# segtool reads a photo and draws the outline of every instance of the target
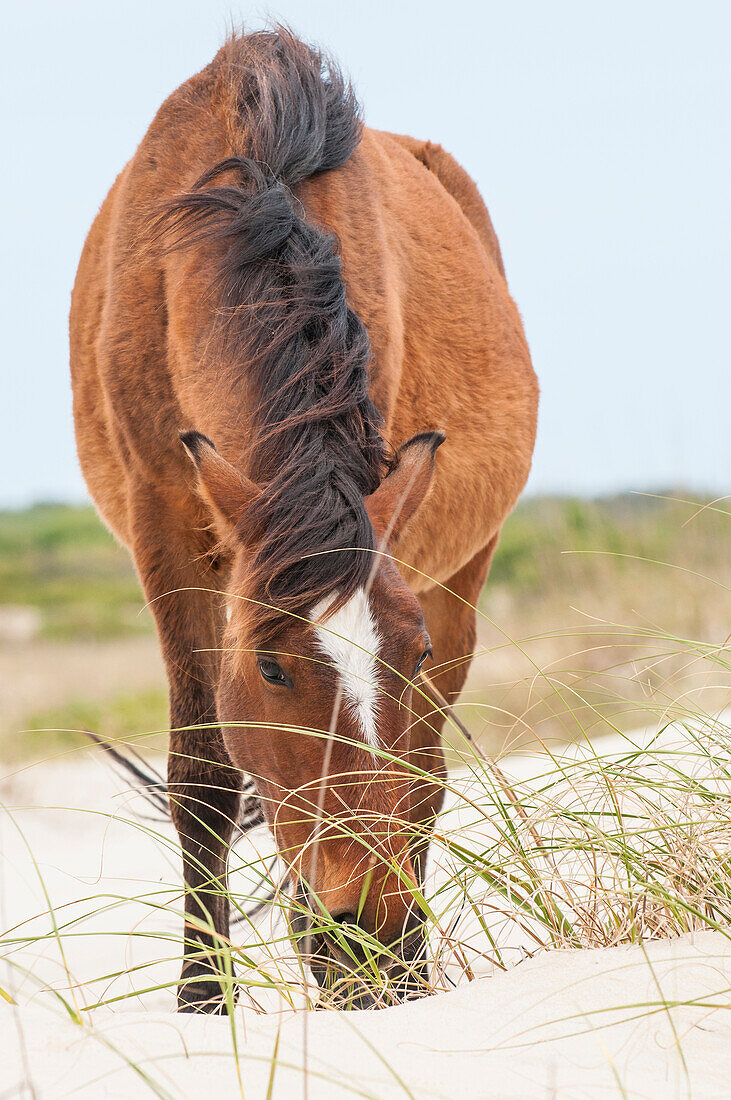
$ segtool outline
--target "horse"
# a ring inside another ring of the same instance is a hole
[[[185,929],[178,1010],[225,1012],[229,996],[219,954],[229,939],[227,856],[245,776],[253,778],[259,803],[305,912],[328,915],[333,927],[361,931],[404,963],[392,981],[398,999],[415,995],[413,974],[424,961],[423,917],[417,904],[433,822],[441,809],[445,768],[441,739],[444,714],[417,684],[426,661],[436,690],[452,703],[463,687],[476,638],[476,606],[503,525],[528,477],[535,438],[538,388],[518,310],[509,292],[495,230],[474,181],[440,145],[365,127],[352,89],[334,61],[283,27],[231,35],[210,64],[164,101],[131,160],[114,182],[86,238],[72,295],[69,339],[78,460],[102,520],[130,551],[155,622],[169,682],[170,735],[167,790],[183,854]],[[311,927],[312,969],[321,985],[343,957],[336,943]]]

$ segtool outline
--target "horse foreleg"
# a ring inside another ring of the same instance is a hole
[[[434,655],[434,666],[427,671],[430,678],[448,703],[453,704],[463,688],[471,662],[476,640],[476,605],[485,582],[497,541],[496,535],[484,548],[442,587],[435,587],[420,597]],[[412,848],[412,862],[422,889],[425,881],[427,855],[434,823],[443,806],[446,769],[440,736],[447,717],[424,685],[414,692],[412,705],[415,718],[410,734],[409,763],[421,773],[412,783],[410,820],[415,827]]]
[[[232,997],[233,985],[229,946],[229,902],[227,892],[228,851],[238,814],[242,777],[228,757],[217,722],[215,701],[222,614],[221,597],[193,562],[197,556],[182,534],[176,537],[176,525],[159,501],[148,501],[143,509],[138,502],[134,534],[134,557],[155,619],[168,674],[171,730],[168,770],[168,790],[171,813],[182,847],[185,894],[185,932],[182,970],[178,991],[178,1006],[181,1011],[221,1012]]]

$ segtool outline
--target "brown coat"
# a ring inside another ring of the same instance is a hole
[[[222,300],[217,279],[225,244],[213,235],[168,249],[159,228],[159,212],[225,158],[241,158],[257,140],[254,109],[266,112],[265,83],[281,64],[300,66],[305,89],[320,79],[318,57],[281,31],[279,36],[234,38],[203,71],[186,82],[163,103],[136,153],[117,179],[91,228],[80,263],[71,307],[71,364],[78,449],[84,476],[102,517],[133,555],[156,619],[170,678],[172,753],[169,773],[175,816],[186,853],[186,881],[192,895],[206,886],[190,854],[200,819],[223,839],[204,860],[219,887],[225,880],[225,848],[240,786],[234,763],[266,778],[266,767],[215,731],[222,704],[220,649],[226,628],[221,601],[213,593],[238,583],[237,548],[222,535],[214,485],[190,461],[178,439],[180,430],[201,432],[215,442],[224,478],[245,481],[257,468],[259,397],[248,364],[220,339]],[[501,527],[526,481],[533,451],[538,393],[520,318],[506,284],[500,251],[489,216],[472,180],[440,146],[365,128],[355,150],[335,167],[294,181],[284,195],[302,226],[323,226],[338,236],[348,306],[363,323],[370,342],[370,398],[383,419],[382,436],[395,450],[419,432],[446,432],[446,442],[433,458],[438,439],[423,454],[432,482],[410,523],[390,539],[389,548],[419,602],[438,664],[433,674],[444,696],[455,698],[464,680],[474,641],[474,610]],[[439,724],[433,719],[408,725],[409,750],[419,749],[425,770],[440,771]],[[206,902],[217,934],[227,935],[227,905],[215,888]],[[439,805],[439,792],[420,791],[411,818],[428,820]],[[399,606],[398,580],[381,577],[375,588],[391,606]],[[183,970],[211,994],[205,981],[211,966],[195,958]],[[241,108],[249,72],[259,73],[259,96]],[[242,501],[236,537],[253,547]],[[236,165],[203,189],[237,184]],[[256,303],[248,302],[245,327],[259,324]],[[428,705],[415,696],[411,713],[423,715]],[[181,992],[182,1005],[197,1004],[203,997]],[[255,665],[240,675],[257,678]],[[195,933],[197,948],[210,941]],[[372,416],[361,400],[359,416]],[[187,912],[200,913],[193,898]]]

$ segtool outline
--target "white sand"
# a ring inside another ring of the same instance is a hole
[[[0,916],[7,967],[0,969],[0,984],[13,993],[19,1008],[0,1002],[0,1097],[20,1095],[21,1082],[32,1083],[37,1098],[169,1096],[225,1099],[242,1094],[250,1099],[266,1096],[278,1033],[279,1047],[272,1096],[285,1098],[302,1096],[306,1077],[311,1097],[395,1097],[725,1097],[731,1093],[731,940],[716,932],[629,947],[544,953],[504,973],[483,977],[452,992],[379,1012],[260,1015],[245,1007],[238,1008],[233,1029],[227,1019],[176,1016],[170,990],[143,992],[147,987],[172,981],[177,973],[179,886],[177,859],[129,815],[117,783],[99,760],[87,758],[33,768],[2,783],[1,799],[9,811],[0,824]],[[83,1025],[74,1023],[49,987],[86,1010],[98,999],[139,991],[139,997],[82,1013]],[[63,955],[53,935],[41,945],[21,941],[50,929],[46,892],[63,933]],[[510,772],[527,781],[542,767],[535,757],[510,760]],[[160,933],[170,934],[169,958],[163,960]],[[263,1008],[280,1008],[274,994],[262,997]],[[528,943],[513,942],[517,961]]]
[[[481,979],[452,993],[379,1012],[301,1014],[282,1022],[273,1096],[285,1098],[303,1095],[303,1025],[308,1027],[308,1071],[311,1098],[343,1097],[355,1094],[379,1098],[476,1096],[481,1097],[728,1097],[731,1062],[730,998],[731,942],[719,933],[702,933],[691,943],[687,937],[639,947],[548,953],[498,977]],[[167,1096],[232,1098],[239,1095],[230,1024],[226,1020],[157,1013],[119,1014],[96,1025],[77,1026],[58,1013],[32,1006],[16,1009],[0,1007],[0,1078],[7,1088],[24,1080],[25,1063],[38,1097],[121,1098],[155,1095],[129,1063],[135,1063]],[[240,1014],[236,1027],[240,1070],[246,1097],[265,1097],[277,1034],[277,1021]],[[696,1006],[666,1010],[664,1001],[696,999]]]

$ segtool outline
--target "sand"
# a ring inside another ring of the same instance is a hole
[[[646,945],[545,954],[497,977],[484,978],[448,994],[376,1012],[302,1014],[282,1021],[240,1014],[235,1026],[240,1086],[228,1020],[143,1012],[123,1013],[80,1027],[56,1012],[35,1007],[0,1007],[0,1075],[6,1089],[30,1080],[38,1097],[127,1098],[157,1094],[179,1097],[264,1097],[274,1071],[273,1097],[304,1096],[303,1027],[307,1025],[307,1073],[310,1097],[325,1098],[357,1095],[377,1098],[430,1097],[728,1097],[731,1062],[730,990],[731,984],[731,942],[718,932]],[[664,1001],[696,1001],[693,1007],[666,1009]]]
[[[170,989],[146,989],[172,981],[177,971],[179,884],[176,856],[131,815],[119,783],[93,754],[29,768],[2,783],[0,914],[6,964],[0,971],[0,985],[11,992],[18,1005],[0,1002],[0,1097],[26,1095],[40,1098],[217,1097],[402,1097],[725,1097],[731,1092],[731,939],[719,931],[598,950],[544,952],[504,972],[491,970],[451,992],[378,1012],[284,1012],[275,994],[262,998],[265,1015],[240,1005],[234,1019],[174,1015]],[[63,933],[63,954],[53,934],[40,944],[23,940],[50,930],[48,897]],[[533,756],[503,763],[526,782],[541,769]],[[77,1023],[49,989],[54,988],[81,1011]],[[162,958],[160,934],[170,935],[168,958]],[[111,1006],[93,1008],[96,999],[124,998]],[[528,945],[515,942],[515,962],[522,958]],[[449,814],[463,813],[456,798]]]

